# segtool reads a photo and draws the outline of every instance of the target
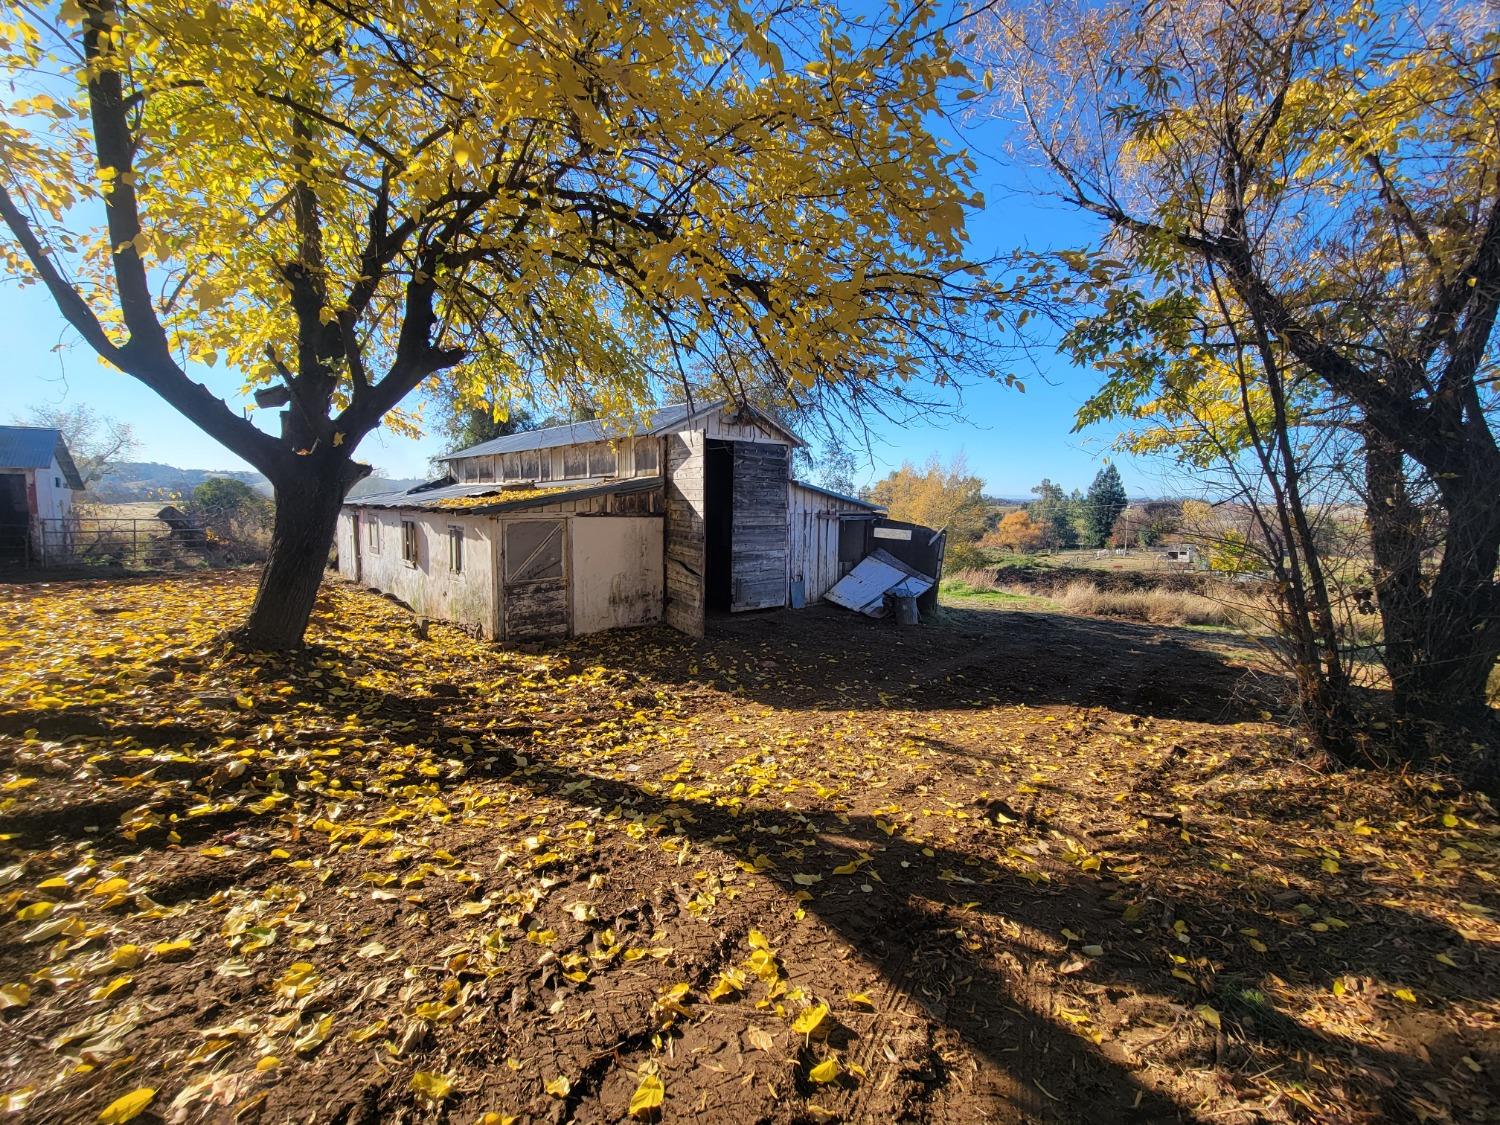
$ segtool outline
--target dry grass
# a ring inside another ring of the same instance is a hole
[[[1035,597],[1042,594],[1066,612],[1166,625],[1232,626],[1242,624],[1242,615],[1234,606],[1204,595],[1179,589],[1151,588],[1128,590],[1105,589],[1088,579],[1075,579],[1059,589],[1043,591],[1015,582],[1000,581],[994,570],[973,568],[956,571],[945,579],[945,588],[962,595],[993,593]]]
[[[1232,608],[1208,597],[1188,592],[1158,589],[1125,592],[1101,590],[1090,582],[1080,580],[1069,583],[1054,600],[1070,612],[1097,616],[1114,617],[1165,625],[1192,625],[1225,626],[1237,624],[1237,618]]]

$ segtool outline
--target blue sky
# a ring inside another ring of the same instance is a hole
[[[1074,413],[1098,382],[1093,372],[1071,369],[1062,358],[1044,354],[1035,359],[1042,371],[1015,368],[1026,381],[1025,393],[988,383],[969,386],[962,394],[961,420],[878,427],[873,464],[860,460],[862,483],[875,479],[908,460],[922,462],[935,453],[945,460],[962,451],[972,472],[984,479],[991,494],[1019,498],[1045,475],[1068,488],[1085,488],[1108,457],[1119,466],[1128,494],[1154,497],[1175,491],[1161,465],[1110,453],[1111,427],[1072,434]],[[80,403],[132,425],[141,443],[137,458],[191,469],[248,468],[133,380],[101,364],[76,338],[39,287],[20,288],[13,282],[0,286],[0,332],[7,341],[11,373],[0,396],[0,424],[24,415],[29,407]],[[1037,186],[1026,173],[988,154],[999,148],[1001,128],[993,121],[969,123],[953,138],[969,144],[980,165],[976,185],[986,195],[986,210],[970,218],[972,252],[980,258],[1025,246],[1035,249],[1081,245],[1094,233],[1085,219],[1024,189]],[[378,430],[363,441],[358,455],[387,476],[412,477],[429,475],[429,458],[440,450],[441,438],[431,434],[417,441]],[[241,380],[233,373],[198,368],[192,374],[240,409],[249,404],[237,394]],[[257,422],[274,427],[275,411],[257,411]]]

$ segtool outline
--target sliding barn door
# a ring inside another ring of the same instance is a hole
[[[731,567],[731,612],[784,606],[787,592],[788,508],[788,447],[766,443],[733,442],[733,501]]]

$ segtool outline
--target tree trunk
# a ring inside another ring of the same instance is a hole
[[[309,473],[307,479],[275,485],[275,516],[270,551],[247,623],[236,632],[237,641],[251,649],[280,651],[297,648],[302,642],[333,544],[339,512],[350,484],[338,473]]]
[[[1411,497],[1406,478],[1405,459],[1396,445],[1372,432],[1365,439],[1366,512],[1369,519],[1375,599],[1381,619],[1383,643],[1382,659],[1391,681],[1393,705],[1399,719],[1412,695],[1414,678],[1423,661],[1419,626],[1425,609],[1421,568],[1425,539],[1422,514]]]
[[[1495,579],[1497,561],[1500,557],[1500,475],[1476,472],[1471,479],[1438,482],[1445,517],[1443,553],[1427,594],[1425,662],[1413,680],[1409,705],[1415,715],[1473,726],[1490,718],[1486,685],[1500,655],[1500,592]]]
[[[1468,474],[1442,481],[1438,490],[1442,524],[1442,554],[1434,573],[1422,573],[1429,540],[1421,510],[1410,494],[1402,453],[1392,444],[1370,434],[1366,444],[1367,499],[1376,592],[1384,636],[1383,660],[1391,680],[1393,709],[1404,749],[1414,757],[1465,747],[1482,747],[1478,754],[1459,752],[1476,776],[1492,786],[1500,771],[1494,750],[1495,722],[1488,701],[1488,681],[1500,654],[1500,589],[1494,579],[1500,548],[1500,495],[1495,484],[1500,475],[1477,465]],[[1481,449],[1474,459],[1484,466],[1489,460]]]

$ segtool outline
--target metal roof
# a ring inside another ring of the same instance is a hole
[[[694,406],[687,403],[670,404],[649,412],[644,420],[645,424],[611,432],[610,423],[619,424],[619,419],[594,419],[505,435],[448,455],[445,460],[543,449],[615,439],[622,437],[665,433],[696,414],[723,406],[721,401]]]
[[[638,436],[659,436],[671,433],[693,418],[721,409],[729,403],[723,399],[696,403],[674,403],[651,410],[634,423],[616,418],[594,419],[521,432],[496,438],[442,457],[446,461],[464,458],[537,450]],[[801,440],[765,412],[750,405],[745,408],[763,423],[781,432],[795,444],[802,445]]]
[[[653,490],[662,486],[662,477],[652,476],[589,484],[578,482],[552,482],[542,486],[552,490],[543,495],[507,501],[504,493],[521,491],[499,484],[464,484],[440,486],[422,485],[407,491],[364,497],[347,501],[345,506],[444,512],[453,515],[483,515],[522,511],[555,503],[568,502],[609,494],[626,494]],[[494,496],[493,502],[455,507],[445,506],[444,501],[464,500]]]
[[[880,512],[886,510],[880,505],[801,480],[791,479],[790,484],[873,512]]]
[[[71,490],[83,490],[85,486],[67,448],[61,432],[52,428],[24,426],[0,426],[0,468],[46,469],[50,466],[55,455]]]

